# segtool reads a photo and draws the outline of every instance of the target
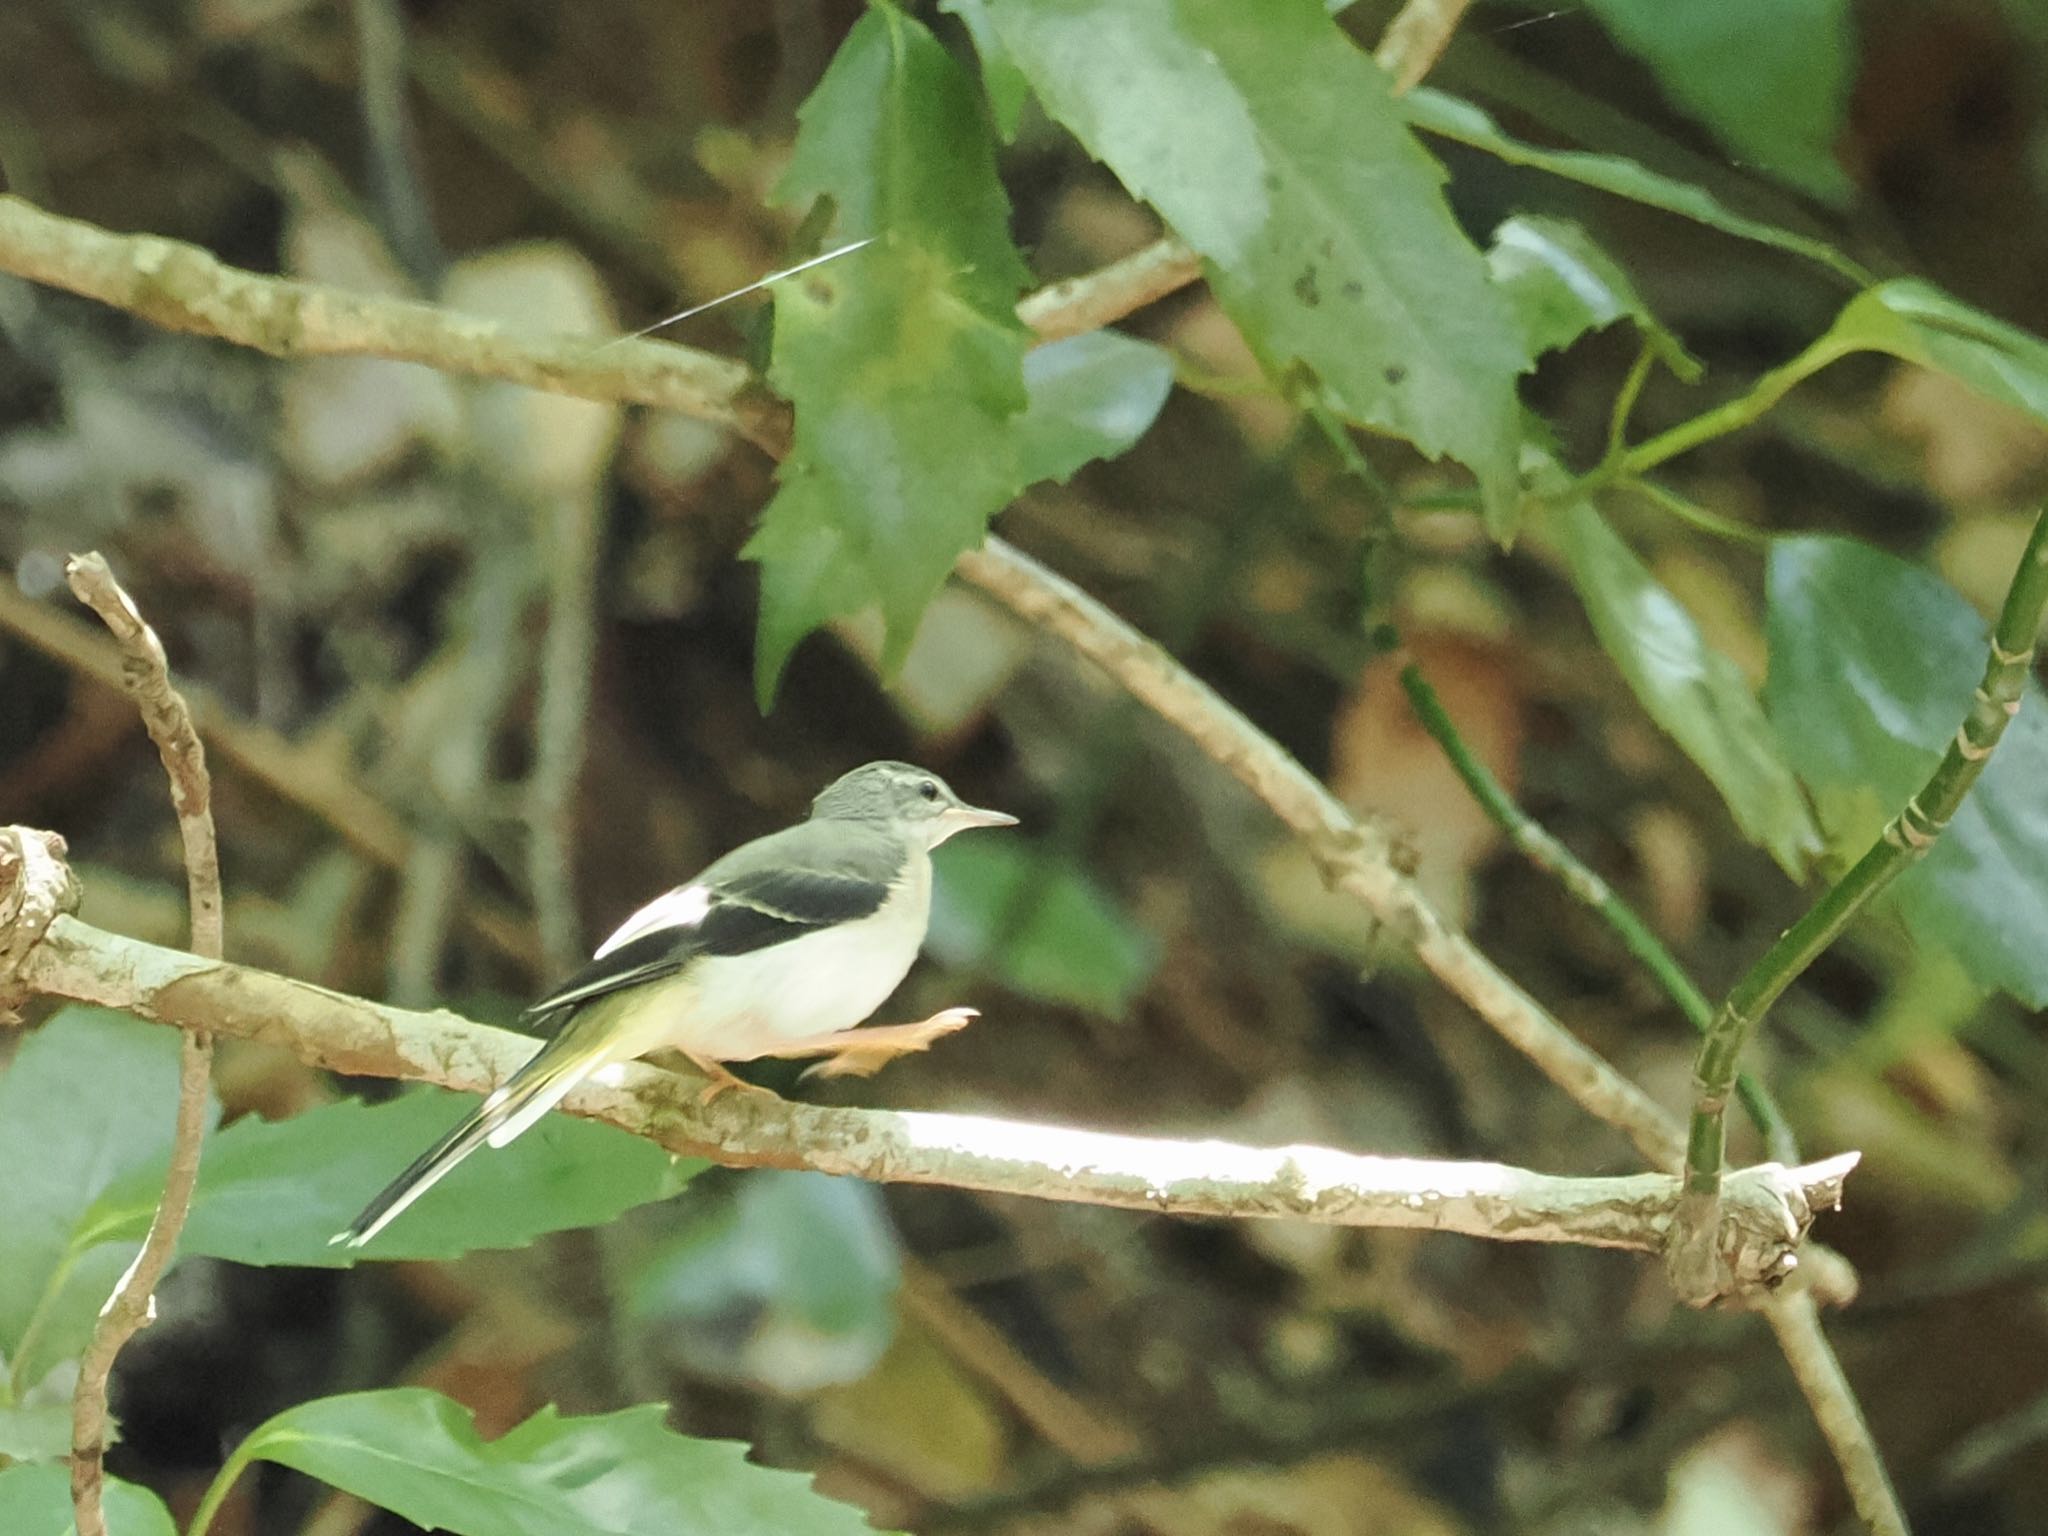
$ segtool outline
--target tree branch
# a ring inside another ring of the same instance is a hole
[[[1232,774],[1316,852],[1332,885],[1355,897],[1373,916],[1410,945],[1431,972],[1590,1114],[1622,1131],[1652,1165],[1677,1166],[1683,1145],[1677,1122],[1636,1086],[1570,1034],[1461,933],[1444,923],[1410,877],[1399,870],[1390,841],[1378,828],[1360,822],[1288,753],[1165,651],[1078,588],[998,539],[992,537],[982,549],[962,555],[955,573],[988,593],[1038,631],[1055,635],[1186,735],[1203,753]]]
[[[801,1168],[877,1181],[927,1184],[1188,1216],[1302,1219],[1325,1224],[1451,1231],[1503,1241],[1561,1242],[1660,1253],[1681,1191],[1676,1176],[1657,1173],[1601,1178],[1558,1177],[1500,1165],[1358,1155],[1316,1146],[1257,1148],[1210,1140],[1167,1140],[957,1114],[816,1106],[749,1091],[698,1105],[695,1082],[637,1063],[573,1093],[563,1107],[655,1141],[672,1152],[738,1166]],[[422,1081],[484,1093],[506,1079],[533,1051],[532,1039],[441,1012],[411,1012],[325,990],[310,984],[117,936],[59,915],[29,957],[21,979],[35,991],[126,1011],[163,1024],[263,1041],[334,1072]],[[1775,1283],[1817,1210],[1835,1205],[1856,1153],[1796,1169],[1763,1164],[1730,1183],[1725,1241],[1732,1287],[1749,1290]]]
[[[113,1363],[128,1340],[154,1317],[154,1290],[172,1258],[196,1183],[205,1128],[212,1053],[211,1035],[201,1027],[183,1034],[174,1129],[163,1192],[141,1247],[103,1308],[82,1358],[72,1404],[71,1488],[78,1536],[107,1536],[102,1502],[108,1383]],[[73,556],[65,568],[73,593],[103,619],[124,654],[123,680],[162,759],[179,825],[187,877],[192,949],[198,957],[218,960],[223,949],[223,902],[204,751],[185,703],[171,684],[164,648],[99,554]]]

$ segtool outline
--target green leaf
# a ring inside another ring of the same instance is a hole
[[[0,1529],[8,1536],[76,1536],[68,1470],[58,1465],[23,1465],[0,1470]],[[103,1505],[109,1536],[177,1536],[169,1511],[153,1492],[110,1476],[104,1486]]]
[[[21,1462],[62,1460],[68,1456],[71,1444],[71,1404],[67,1399],[27,1405],[0,1406],[0,1459]]]
[[[1834,146],[1844,129],[1855,51],[1848,0],[1714,0],[1707,4],[1674,5],[1665,0],[1589,0],[1589,7],[1619,44],[1647,64],[1673,102],[1706,127],[1738,161],[1751,162],[1802,190],[1836,204],[1845,202],[1853,189],[1835,157]]]
[[[676,1232],[640,1266],[629,1288],[627,1312],[649,1344],[700,1373],[740,1379],[783,1393],[800,1393],[859,1379],[877,1364],[895,1333],[902,1256],[879,1191],[870,1183],[807,1172],[756,1170],[728,1187],[731,1196],[718,1201],[692,1199]]]
[[[876,240],[856,258],[777,287],[770,381],[796,405],[794,436],[779,490],[746,554],[764,564],[757,679],[768,697],[794,643],[819,623],[878,599],[886,625],[885,665],[900,663],[921,613],[961,550],[973,546],[1019,481],[1012,421],[1027,405],[1021,369],[1028,338],[1013,309],[1027,273],[1008,236],[1008,206],[971,82],[924,28],[886,5],[870,10],[854,28],[801,113],[801,130],[780,194],[784,200],[833,199],[845,233]]]
[[[140,1165],[162,1164],[171,1139],[176,1102],[179,1042],[175,1033],[102,1010],[75,1006],[64,1009],[22,1042],[0,1085],[0,1232],[5,1261],[0,1263],[0,1350],[18,1383],[39,1381],[52,1364],[82,1348],[96,1312],[135,1250],[132,1242],[94,1252],[74,1240],[79,1215],[109,1184]]]
[[[1775,541],[1768,565],[1770,667],[1764,698],[1791,761],[1814,795],[1832,849],[1844,859],[1860,855],[1907,799],[1923,786],[1965,715],[1988,654],[1989,630],[1966,600],[1934,575],[1853,540],[1814,537]],[[1979,984],[2003,988],[2033,1007],[2048,1001],[2048,758],[2048,698],[2032,683],[1996,754],[1939,841],[1886,895],[1909,930],[1950,950]]]
[[[1598,637],[1649,714],[1715,784],[1745,836],[1768,849],[1786,873],[1799,877],[1820,841],[1800,791],[1766,717],[1736,663],[1707,644],[1693,618],[1592,508],[1581,502],[1566,509],[1557,522],[1573,578]]]
[[[958,17],[969,33],[981,62],[984,90],[997,131],[1006,143],[1014,142],[1030,87],[1022,72],[1003,46],[988,13],[988,0],[941,0],[941,9]]]
[[[686,1438],[666,1429],[661,1405],[646,1405],[602,1416],[564,1417],[547,1407],[493,1442],[481,1439],[467,1410],[427,1388],[403,1388],[323,1398],[287,1410],[260,1426],[237,1449],[230,1471],[253,1460],[267,1460],[308,1474],[428,1528],[469,1536],[873,1536],[861,1512],[818,1495],[802,1475],[749,1464],[742,1444]]]
[[[506,1148],[479,1150],[362,1251],[329,1246],[328,1240],[421,1150],[444,1134],[475,1102],[471,1097],[422,1087],[379,1105],[343,1100],[274,1123],[247,1116],[209,1140],[180,1251],[253,1265],[345,1266],[359,1259],[448,1259],[477,1249],[518,1247],[547,1232],[607,1223],[629,1207],[673,1196],[701,1166],[615,1128],[552,1113]],[[141,1236],[163,1181],[159,1163],[107,1189],[80,1224],[87,1241]]]
[[[1867,271],[1828,244],[1737,213],[1704,190],[1613,154],[1544,149],[1512,138],[1476,105],[1427,87],[1417,87],[1401,99],[1408,121],[1418,129],[1481,151],[1511,164],[1537,170],[1659,209],[1732,236],[1786,252],[1817,263],[1861,286],[1871,281]]]
[[[2048,343],[1953,298],[1931,284],[1902,278],[1872,287],[1848,303],[1825,336],[1808,349],[1809,372],[1831,357],[1862,350],[1879,351],[1948,374],[1988,398],[2019,410],[2048,425]]]
[[[1699,377],[1700,365],[1648,308],[1623,270],[1578,225],[1567,220],[1533,215],[1514,215],[1497,227],[1487,259],[1492,278],[1505,294],[1523,329],[1526,347],[1533,354],[1565,348],[1583,334],[1623,319],[1631,320],[1667,367],[1688,383]]]
[[[1006,840],[956,840],[938,856],[929,948],[950,967],[988,966],[1012,990],[1046,1000],[1119,1016],[1148,981],[1157,963],[1156,945],[1089,876],[1069,864],[1056,863],[1014,838]]]
[[[1120,455],[1148,430],[1166,401],[1174,381],[1174,360],[1164,349],[1106,329],[1039,346],[1026,355],[1022,369],[1029,403],[1015,424],[1019,458],[1019,489],[1045,479],[1065,481],[1085,463]]]
[[[1207,260],[1213,290],[1272,372],[1307,366],[1338,410],[1398,435],[1433,456],[1449,453],[1477,472],[1496,533],[1507,533],[1517,500],[1517,377],[1529,364],[1517,327],[1442,196],[1443,170],[1408,133],[1384,76],[1335,26],[1318,0],[1135,0],[1107,8],[1089,0],[989,0],[995,28],[1045,108]]]

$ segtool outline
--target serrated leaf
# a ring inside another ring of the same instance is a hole
[[[1151,426],[1172,387],[1173,361],[1162,348],[1104,330],[1037,347],[1024,356],[1021,374],[1026,393],[1025,409],[1005,424],[1006,441],[994,447],[978,470],[1001,468],[1004,454],[1012,456],[979,522],[1037,480],[1069,478],[1085,462],[1122,453]],[[762,565],[760,635],[756,685],[765,711],[786,656],[818,623],[874,605],[881,596],[822,500],[831,495],[811,464],[784,465],[782,490],[747,551]],[[977,481],[957,467],[947,477],[957,495]],[[920,615],[930,593],[917,604]]]
[[[1736,663],[1708,645],[1692,617],[1590,505],[1578,503],[1562,511],[1557,523],[1573,578],[1599,639],[1646,710],[1713,782],[1745,836],[1769,850],[1785,871],[1798,879],[1821,841],[1769,722]]]
[[[176,1104],[179,1043],[175,1033],[104,1010],[75,1006],[62,1010],[22,1042],[0,1086],[0,1240],[0,1351],[19,1380],[39,1381],[51,1365],[82,1347],[98,1309],[135,1250],[133,1242],[96,1251],[73,1243],[77,1217],[108,1185],[137,1167],[162,1162],[171,1139]]]
[[[786,201],[831,197],[846,234],[876,239],[856,260],[779,286],[770,380],[796,407],[795,431],[778,492],[746,553],[765,566],[757,681],[768,696],[794,642],[818,624],[875,600],[884,612],[888,664],[901,660],[920,614],[960,551],[975,544],[1018,477],[1010,422],[1026,405],[1021,366],[1029,337],[1013,312],[1026,272],[1007,235],[1008,209],[971,83],[925,28],[890,7],[877,7],[856,25],[801,113],[801,132],[780,194]]]
[[[981,63],[984,90],[997,131],[1006,143],[1014,141],[1029,94],[1029,85],[1020,69],[1004,48],[988,14],[987,0],[941,0],[941,9],[956,16],[967,29]]]
[[[253,1265],[345,1266],[361,1259],[448,1259],[479,1249],[518,1247],[545,1233],[606,1223],[628,1208],[674,1195],[703,1164],[677,1158],[650,1142],[601,1124],[552,1113],[505,1149],[480,1149],[362,1251],[329,1246],[329,1239],[422,1150],[446,1132],[475,1102],[470,1096],[419,1087],[377,1106],[349,1099],[271,1122],[248,1116],[208,1140],[180,1251]],[[161,1165],[144,1168],[104,1192],[80,1222],[86,1241],[140,1237],[162,1184]]]
[[[742,1444],[687,1438],[667,1430],[661,1405],[647,1405],[601,1416],[564,1417],[547,1407],[493,1442],[481,1439],[467,1410],[438,1393],[418,1387],[322,1398],[285,1411],[257,1428],[236,1451],[237,1461],[265,1460],[294,1468],[431,1529],[467,1536],[873,1536],[861,1512],[818,1495],[804,1476],[750,1464]]]
[[[1878,351],[1946,373],[1990,399],[2013,407],[2048,425],[2048,343],[1957,300],[1930,283],[1901,278],[1872,287],[1848,303],[1825,336],[1808,350],[1807,357],[1821,359],[1863,349]]]
[[[1026,995],[1119,1016],[1149,980],[1158,960],[1157,945],[1094,880],[1081,870],[1012,840],[960,840],[948,846],[935,862],[935,891],[928,947],[950,967],[988,966],[1009,987]]]
[[[1509,163],[1547,173],[1670,213],[1720,232],[1808,259],[1860,285],[1870,282],[1868,272],[1826,242],[1788,231],[1735,212],[1706,191],[1617,155],[1541,148],[1513,138],[1473,103],[1421,86],[1401,98],[1408,121],[1422,131],[1474,148]]]
[[[1738,162],[1752,163],[1804,191],[1839,205],[1853,190],[1833,151],[1844,129],[1850,84],[1855,72],[1855,49],[1848,0],[1714,0],[1707,4],[1673,5],[1666,0],[1588,0],[1588,5],[1617,43],[1648,65],[1673,103],[1707,128]]]
[[[1964,598],[1927,571],[1852,540],[1814,537],[1774,541],[1768,567],[1770,665],[1764,699],[1791,761],[1814,794],[1831,848],[1844,859],[1858,856],[1928,777],[1962,721],[1988,655],[1989,630]],[[1951,950],[1980,985],[2005,989],[2034,1007],[2048,1001],[2048,757],[2048,697],[2032,682],[1995,755],[1936,845],[1885,896],[1908,928]]]
[[[1490,274],[1508,299],[1532,354],[1566,348],[1581,335],[1625,319],[1632,321],[1668,369],[1689,383],[1699,376],[1700,366],[1648,307],[1625,272],[1578,225],[1567,220],[1535,215],[1515,215],[1500,223],[1487,257]]]
[[[1443,170],[1408,133],[1384,75],[1338,30],[1318,0],[1137,0],[1107,8],[1088,0],[989,0],[995,28],[1045,108],[1206,259],[1213,290],[1272,371],[1306,365],[1337,408],[1359,421],[1396,433],[1432,456],[1450,454],[1476,471],[1496,533],[1509,532],[1516,503],[1517,377],[1530,364],[1516,326],[1442,197]]]
[[[57,1465],[23,1465],[0,1469],[0,1531],[9,1536],[76,1536],[68,1469]],[[110,1476],[104,1484],[103,1509],[109,1536],[176,1536],[176,1530],[167,1508],[153,1492]]]

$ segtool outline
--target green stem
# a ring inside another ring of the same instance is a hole
[[[1646,339],[1642,345],[1618,393],[1611,412],[1604,465],[1619,464],[1626,451],[1626,429],[1634,408],[1655,364],[1657,354]]]
[[[1636,492],[1679,519],[1712,535],[1756,547],[1767,547],[1772,539],[1767,532],[1713,512],[1657,484],[1644,480],[1630,478],[1619,482],[1618,488]]]
[[[10,1399],[17,1399],[36,1383],[24,1379],[24,1374],[47,1326],[52,1310],[68,1283],[83,1250],[75,1244],[68,1248],[51,1273],[22,1331],[7,1382]]]
[[[2030,672],[2034,645],[2048,601],[2048,507],[2042,508],[2002,607],[1983,676],[1960,728],[1928,782],[1913,796],[1852,868],[1770,948],[1730,992],[1708,1028],[1696,1066],[1695,1100],[1688,1140],[1686,1183],[1688,1193],[1710,1203],[1718,1196],[1725,1152],[1725,1108],[1743,1046],[1756,1023],[1785,990],[1840,934],[1868,902],[1927,852],[1959,808],[2019,707]]]
[[[1746,393],[1627,450],[1606,469],[1615,477],[1636,477],[1674,457],[1712,439],[1755,423],[1800,383],[1829,364],[1860,348],[1826,335],[1789,362],[1763,375]]]
[[[186,1536],[207,1536],[212,1523],[242,1471],[255,1459],[254,1451],[261,1443],[261,1431],[244,1439],[229,1456],[209,1486],[188,1527]]]
[[[1504,787],[1472,753],[1417,664],[1410,662],[1399,676],[1417,718],[1446,755],[1477,802],[1530,862],[1559,880],[1566,891],[1604,919],[1631,955],[1644,965],[1697,1033],[1705,1034],[1713,1018],[1712,1005],[1668,949],[1611,886],[1517,804]],[[1788,1123],[1766,1089],[1746,1072],[1735,1084],[1747,1112],[1764,1137],[1772,1157],[1789,1165],[1798,1162],[1798,1150]]]

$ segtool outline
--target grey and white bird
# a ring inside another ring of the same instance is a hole
[[[598,947],[591,963],[529,1008],[526,1017],[557,1030],[518,1071],[378,1195],[333,1242],[360,1248],[479,1146],[503,1147],[531,1127],[577,1085],[606,1067],[667,1048],[684,1054],[710,1078],[706,1098],[738,1082],[721,1064],[773,1057],[821,1057],[824,1074],[869,1072],[894,1055],[921,1049],[973,1016],[956,1009],[917,1024],[857,1028],[900,984],[921,949],[930,915],[931,850],[963,829],[1014,825],[1016,817],[967,805],[938,776],[903,762],[880,761],[852,770],[820,792],[804,822],[743,845],[717,860],[698,877],[642,906]]]

